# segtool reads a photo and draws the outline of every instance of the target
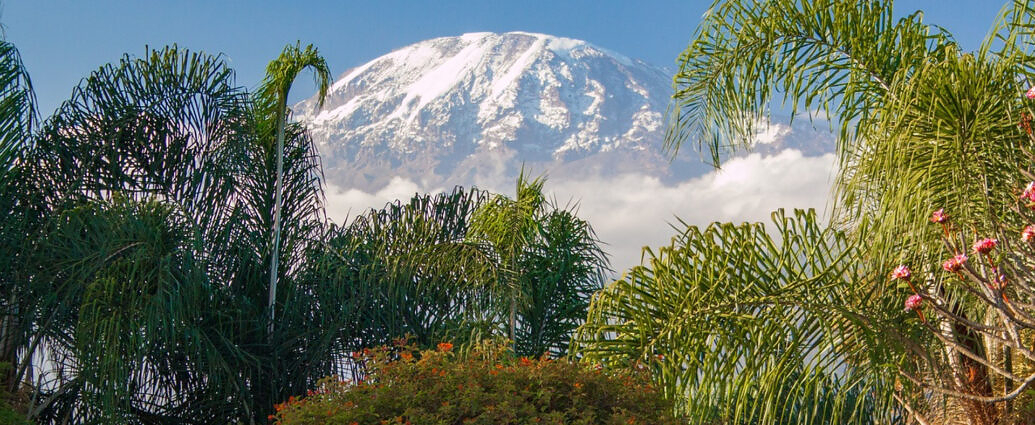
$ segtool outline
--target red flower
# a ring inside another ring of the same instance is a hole
[[[997,246],[998,242],[996,239],[989,238],[985,238],[974,242],[972,246],[972,250],[977,253],[982,254],[987,254]]]
[[[1035,237],[1035,225],[1027,225],[1022,231],[1021,237],[1023,241],[1027,242],[1031,242]]]
[[[891,276],[892,279],[909,279],[911,276],[911,272],[909,268],[904,265],[900,265],[895,268]]]
[[[914,310],[918,309],[921,305],[923,301],[922,297],[918,294],[914,294],[906,299],[905,304],[905,310]]]
[[[945,214],[943,209],[939,209],[935,211],[931,215],[930,221],[936,223],[946,223],[949,219],[949,215]]]
[[[961,269],[968,258],[965,254],[959,254],[944,261],[942,264],[943,269],[950,272],[957,272]]]
[[[1023,191],[1021,197],[1026,198],[1030,201],[1035,202],[1035,181],[1029,183]]]
[[[1025,94],[1025,96],[1029,99],[1035,99],[1035,86],[1032,86]]]

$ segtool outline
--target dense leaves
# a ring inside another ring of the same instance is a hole
[[[671,403],[665,401],[643,373],[624,371],[613,372],[565,360],[519,358],[497,344],[479,345],[464,353],[453,353],[452,344],[444,343],[434,350],[415,351],[412,346],[385,347],[357,354],[366,364],[370,374],[365,381],[349,383],[332,378],[323,381],[318,389],[303,398],[293,398],[277,407],[278,412],[270,418],[280,425],[353,424],[522,424],[533,423],[556,424],[672,424],[683,423],[671,415]]]
[[[760,223],[739,225],[717,223],[703,229],[691,225],[660,252],[646,251],[644,265],[635,267],[594,296],[587,323],[577,330],[575,350],[590,360],[614,366],[638,362],[648,366],[661,388],[694,423],[779,424],[804,423],[867,423],[879,417],[873,405],[891,402],[881,398],[886,391],[871,392],[887,382],[860,380],[862,365],[849,361],[853,356],[870,354],[847,351],[846,340],[871,337],[869,329],[854,322],[849,303],[866,296],[860,285],[854,247],[843,233],[821,229],[813,212],[798,211],[791,218],[777,212],[773,216],[774,236]]]
[[[504,326],[497,301],[500,271],[506,268],[493,248],[468,238],[469,223],[475,210],[491,195],[476,190],[421,197],[373,211],[345,226],[330,225],[323,214],[322,174],[316,148],[303,125],[289,122],[285,91],[299,71],[312,66],[325,87],[328,71],[314,48],[289,47],[270,67],[271,76],[254,97],[238,85],[223,58],[171,47],[121,59],[90,74],[35,134],[31,91],[14,49],[2,44],[0,66],[8,66],[0,120],[3,136],[2,205],[9,217],[0,224],[3,254],[0,356],[16,366],[5,371],[9,388],[26,379],[36,385],[30,416],[42,423],[260,423],[276,401],[314,387],[322,376],[363,372],[348,353],[410,333],[422,341],[498,334]],[[548,225],[533,227],[538,242],[528,246],[528,272],[541,284],[535,313],[522,316],[537,350],[561,353],[572,330],[584,315],[590,288],[598,284],[602,254],[587,224],[568,211],[556,210]]]

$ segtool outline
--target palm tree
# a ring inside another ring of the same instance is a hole
[[[541,190],[546,180],[541,177],[528,182],[523,169],[518,178],[516,188],[516,200],[502,195],[497,195],[476,211],[473,217],[469,234],[475,240],[483,240],[490,244],[497,253],[503,266],[502,279],[508,312],[508,338],[512,341],[516,341],[516,331],[518,304],[525,295],[519,281],[518,261],[521,254],[534,237],[537,224],[536,220],[541,216],[546,206],[546,200]]]
[[[320,378],[339,372],[340,342],[351,338],[343,317],[324,307],[348,300],[315,299],[311,294],[326,293],[326,281],[315,274],[317,260],[324,254],[321,176],[315,147],[302,126],[277,122],[266,97],[253,98],[237,85],[224,59],[171,47],[102,67],[82,82],[43,127],[23,163],[32,203],[21,207],[46,219],[34,230],[31,254],[18,270],[29,275],[36,295],[32,312],[22,312],[34,325],[25,358],[45,356],[53,367],[35,373],[43,383],[37,395],[40,402],[32,413],[42,422],[82,422],[133,423],[161,421],[218,422],[234,418],[249,423],[263,422],[276,401],[304,392]],[[280,234],[280,295],[285,303],[274,335],[268,308],[271,244],[276,232]],[[274,232],[276,214],[284,228]]]
[[[587,307],[586,297],[600,288],[609,270],[606,254],[599,248],[599,241],[589,224],[577,218],[572,211],[557,208],[542,195],[545,178],[541,177],[528,181],[523,169],[517,180],[515,199],[497,194],[474,213],[468,234],[469,240],[488,243],[499,257],[501,268],[502,308],[507,318],[507,335],[517,353],[524,355],[559,354],[565,350],[568,336],[581,320]],[[518,329],[518,323],[525,325]]]
[[[22,169],[25,153],[31,146],[31,135],[38,120],[32,86],[16,48],[6,41],[0,40],[0,213],[5,217],[0,224],[0,315],[0,362],[14,366],[8,375],[0,377],[0,383],[6,390],[14,390],[18,383],[19,353],[26,349],[31,321],[22,320],[24,312],[31,310],[33,296],[25,291],[25,276],[17,265],[21,263],[26,241],[25,234],[33,216],[24,210],[27,190]]]
[[[788,217],[781,210],[773,214],[772,233],[761,223],[715,223],[705,228],[684,225],[684,230],[658,252],[645,248],[644,261],[594,295],[587,322],[577,330],[572,349],[587,361],[610,367],[648,368],[665,395],[676,400],[678,410],[697,424],[891,423],[896,420],[893,401],[893,379],[887,379],[883,361],[863,362],[859,359],[887,359],[898,341],[880,333],[873,319],[854,315],[847,302],[862,302],[874,298],[865,285],[865,271],[857,261],[858,248],[845,233],[822,227],[814,211],[799,211]]]
[[[1030,46],[1035,25],[1035,3],[1021,0],[1010,2],[977,53],[962,53],[950,34],[925,24],[919,12],[896,20],[892,1],[790,0],[750,1],[716,1],[706,14],[694,40],[681,55],[668,145],[675,150],[688,141],[708,149],[716,166],[729,153],[748,144],[759,122],[768,118],[770,102],[779,95],[796,111],[828,113],[839,128],[837,150],[841,160],[834,223],[864,245],[854,256],[863,267],[864,296],[844,297],[844,312],[823,314],[839,326],[830,329],[842,334],[835,351],[852,354],[850,366],[875,372],[863,381],[886,389],[879,398],[897,397],[897,403],[876,403],[881,417],[908,416],[923,418],[915,408],[934,403],[921,392],[894,392],[887,384],[896,374],[880,373],[879,363],[910,367],[899,360],[906,346],[920,344],[919,352],[936,353],[940,349],[912,325],[901,323],[901,305],[904,289],[888,284],[887,269],[899,261],[936,265],[940,235],[923,225],[932,210],[943,207],[954,212],[980,232],[999,222],[1018,224],[1016,215],[1010,215],[1018,187],[1023,187],[1027,159],[1023,152],[1034,147],[1017,125],[1028,106],[1019,99],[1031,74]],[[886,352],[856,324],[909,338],[896,339],[899,351]],[[759,411],[779,411],[803,399],[776,397],[752,401]],[[775,381],[741,382],[735,391],[716,394],[746,394],[747,389],[773,391],[785,385]],[[770,320],[796,324],[806,306],[776,311]],[[760,322],[748,322],[747,333],[755,335],[789,331]],[[826,332],[806,327],[795,331],[806,341],[825,339]],[[801,382],[817,382],[827,378],[824,370],[804,369]],[[710,370],[719,359],[705,357],[686,370]],[[713,280],[728,292],[739,292],[745,284],[723,282],[717,274]],[[970,334],[949,330],[946,337],[967,343],[976,341]],[[663,286],[656,302],[664,304],[673,291]],[[752,369],[767,374],[781,371],[778,364]],[[665,275],[644,278],[645,285],[661,284]],[[687,258],[702,268],[715,258]],[[652,262],[647,269],[659,273],[668,262]],[[738,342],[716,343],[725,350],[739,350]],[[714,403],[744,403],[742,398],[719,398]],[[956,304],[965,318],[969,306]],[[778,423],[774,417],[766,417],[764,423]],[[800,252],[807,258],[815,252]]]
[[[434,195],[416,195],[406,202],[397,201],[358,216],[348,226],[331,228],[328,244],[336,256],[327,258],[326,268],[321,274],[352,294],[347,298],[356,304],[350,308],[359,314],[349,322],[357,329],[356,336],[345,349],[349,352],[392,343],[395,338],[406,338],[419,346],[433,348],[437,343],[448,340],[459,344],[478,335],[488,335],[500,320],[493,315],[486,315],[499,268],[498,260],[485,245],[467,242],[466,237],[472,215],[490,196],[484,191],[456,187],[453,191]]]
[[[515,350],[518,354],[537,357],[546,354],[559,357],[568,353],[568,345],[574,330],[585,321],[591,295],[599,291],[610,276],[609,260],[589,223],[577,217],[574,208],[552,209],[538,219],[534,236],[525,247],[518,260],[519,281],[524,297],[517,309],[517,331],[515,337]]]
[[[270,332],[272,332],[275,316],[275,305],[278,277],[281,224],[281,211],[283,199],[283,164],[285,129],[287,122],[287,98],[292,84],[299,73],[308,68],[314,69],[314,77],[318,86],[318,107],[322,107],[330,81],[330,71],[325,61],[311,44],[302,49],[299,42],[295,46],[288,45],[277,59],[271,61],[266,70],[266,78],[259,90],[257,102],[262,110],[272,113],[276,123],[276,147],[277,157],[274,214],[274,234],[272,247],[269,298]]]

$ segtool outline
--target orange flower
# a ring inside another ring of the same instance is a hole
[[[400,357],[404,360],[408,361],[412,359],[413,358],[412,354],[411,354],[407,352],[404,352],[400,354]]]
[[[533,363],[532,362],[528,357],[521,357],[520,360],[520,364],[523,366],[529,366]]]
[[[581,389],[583,384],[578,382],[577,381],[574,385],[576,389]]]
[[[448,342],[442,342],[437,345],[438,350],[442,352],[448,352],[452,350],[453,346],[454,345]]]

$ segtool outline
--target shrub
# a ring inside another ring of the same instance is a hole
[[[5,387],[0,385],[0,425],[28,425],[31,423],[25,419],[25,412],[21,409],[17,409],[15,405],[21,405],[24,403],[16,403],[16,396],[7,392]],[[10,370],[11,364],[4,362],[0,364],[0,376],[6,376]]]
[[[270,417],[271,422],[282,425],[339,424],[351,425],[380,424],[536,424],[675,424],[680,422],[673,416],[673,405],[651,386],[645,373],[613,372],[566,360],[517,358],[501,344],[485,344],[474,347],[462,355],[453,351],[451,343],[441,343],[436,350],[418,351],[412,346],[397,345],[353,354],[367,369],[367,380],[351,383],[333,377],[322,380],[316,390],[301,398],[292,398],[276,407],[278,412]]]

